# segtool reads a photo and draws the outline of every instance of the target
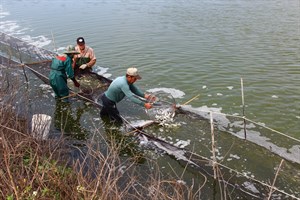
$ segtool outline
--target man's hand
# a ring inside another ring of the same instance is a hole
[[[153,95],[145,94],[144,98],[145,97],[150,103],[151,101],[151,103],[156,101],[156,97]]]
[[[76,87],[80,87],[79,81],[78,83],[76,80],[73,80],[74,86]]]
[[[152,104],[150,103],[145,103],[144,106],[146,109],[151,109],[152,108]]]
[[[89,66],[87,64],[83,64],[78,68],[83,69],[84,69]]]

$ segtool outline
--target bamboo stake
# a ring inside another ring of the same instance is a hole
[[[262,185],[263,186],[270,188],[272,187],[268,184],[254,178],[245,174],[245,173],[237,171],[238,170],[229,167],[221,163],[216,162],[216,164],[224,168],[230,170],[233,174],[233,172],[240,176],[244,177],[248,179],[258,183]],[[296,199],[297,198],[293,195],[286,192],[275,187],[273,187],[274,190],[275,191],[279,192],[288,196],[292,198],[292,199]],[[192,153],[192,154],[210,162],[212,162],[214,161],[210,158],[205,157],[194,153]],[[243,192],[245,192],[244,189]],[[248,192],[247,194],[249,194]]]
[[[73,97],[77,95],[77,93],[76,93],[72,91],[71,90],[71,94],[67,96],[61,97],[60,100],[67,99],[65,98]]]
[[[217,175],[216,163],[215,148],[215,141],[214,134],[213,121],[212,112],[210,112],[210,120],[211,128],[212,144],[212,148],[213,160],[213,164],[212,164],[214,172],[214,178],[216,181]]]
[[[284,161],[283,159],[282,159],[276,173],[271,187],[270,190],[268,198],[268,200],[272,199],[271,198],[271,194],[272,196],[274,186],[278,175],[282,165]]]
[[[55,42],[54,37],[52,30],[51,29],[51,33],[54,47],[55,52],[58,53]]]
[[[28,85],[28,80],[25,70],[24,65],[22,65],[23,71],[27,85]],[[17,44],[17,50],[19,54],[19,59],[21,63],[22,64],[23,64],[22,59],[21,53]]]
[[[26,89],[27,91],[25,95],[26,97],[25,102],[26,100],[26,105],[31,105],[29,103],[30,101],[28,93],[29,87],[29,82],[25,69],[25,65],[23,65],[22,68],[25,78],[26,82]],[[19,47],[20,46],[16,45],[18,53],[19,53],[19,59],[21,64],[23,63],[22,56],[21,51],[20,53]],[[27,113],[30,113],[28,112],[29,108],[28,106],[27,106],[25,108]]]
[[[275,182],[275,181],[279,173],[279,169],[278,169],[274,180],[273,183],[272,187],[271,187],[273,191],[277,191],[287,195],[291,197],[296,197],[294,196],[289,194],[284,192],[285,191],[280,190],[275,187],[274,188]],[[260,183],[265,186],[269,186],[268,185],[264,183],[250,177],[243,175],[245,174],[239,173],[236,170],[237,174],[239,174],[243,176],[253,180],[259,183]],[[282,160],[280,165],[279,167],[280,169],[283,162],[283,160]],[[223,165],[219,163],[218,163],[217,164],[221,166]],[[214,112],[211,112],[211,116],[212,114]],[[230,169],[233,171],[236,171],[232,169]],[[218,114],[220,114],[219,112]],[[271,194],[271,191],[270,192]]]
[[[200,96],[200,94],[197,95],[183,104],[181,105],[185,105],[196,99],[196,98]]]
[[[246,127],[245,113],[245,109],[244,96],[243,84],[243,80],[241,77],[241,89],[242,101],[243,111],[243,115],[244,129],[244,139],[246,139],[247,138]]]
[[[7,47],[8,53],[8,58],[9,56],[8,60],[8,64],[10,67],[10,62],[12,59],[12,54],[11,47],[9,47],[11,48]],[[8,78],[7,81],[7,88],[11,87],[10,86]]]
[[[25,65],[31,65],[40,64],[44,63],[51,62],[51,60],[46,60],[42,61],[28,63],[24,63],[16,65],[15,66],[19,67],[23,67]]]

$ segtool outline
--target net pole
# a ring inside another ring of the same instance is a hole
[[[245,113],[245,109],[244,94],[243,84],[243,80],[241,77],[241,88],[242,102],[242,111],[243,117],[244,131],[244,138],[246,141],[247,137],[246,126]]]
[[[215,151],[216,148],[215,143],[214,130],[213,123],[213,119],[212,112],[210,112],[210,121],[211,129],[212,145],[212,149],[213,161],[212,168],[213,166],[214,176],[215,181],[217,177],[217,171],[216,162],[217,164],[216,160]]]
[[[23,71],[27,85],[28,87],[28,78],[25,71],[24,64],[22,60],[22,56],[18,46],[17,44],[17,50],[19,54],[19,60],[20,60]]]
[[[196,99],[196,98],[200,96],[200,94],[197,95],[183,104],[181,105],[185,105]]]
[[[51,31],[52,39],[55,52],[58,53],[56,46],[54,37],[52,29]]]
[[[276,172],[272,185],[270,189],[270,190],[267,200],[270,200],[272,197],[273,189],[275,185],[276,180],[280,170],[281,170],[282,165],[284,161],[283,159],[282,159]]]

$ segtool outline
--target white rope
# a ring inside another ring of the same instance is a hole
[[[288,138],[295,141],[300,142],[300,140],[288,135],[283,133],[276,130],[263,125],[260,123],[254,121],[245,117],[244,117],[237,115],[233,115],[227,114],[216,112],[204,110],[199,110],[200,112],[204,112],[208,113],[210,112],[214,114],[225,116],[233,117],[237,118],[244,119],[257,125],[262,127],[279,134]]]
[[[236,170],[226,166],[222,164],[205,157],[199,155],[192,152],[190,152],[190,153],[205,159],[209,161],[225,168],[234,172],[239,175],[256,182],[271,189],[271,187],[273,191],[277,191],[288,196],[298,200],[300,200],[300,198],[295,197],[295,196],[288,193],[275,187],[258,180]],[[241,116],[235,115],[225,114],[217,112],[214,112],[210,111],[211,113],[220,115],[233,117],[237,118],[244,119],[255,124],[270,130],[281,135],[289,138],[295,141],[296,141],[300,142],[300,140],[297,139],[285,134],[268,127],[249,119]],[[136,130],[137,130],[133,125],[122,116],[120,117],[128,124]],[[45,76],[36,71],[29,67],[25,65],[26,67],[35,72],[48,79],[49,78]],[[89,99],[84,97],[85,100],[92,101]],[[206,112],[208,111],[203,111],[199,110],[202,112]],[[6,127],[4,128],[9,128],[7,127]]]
[[[247,175],[238,171],[227,166],[217,162],[217,161],[209,159],[209,158],[202,156],[190,151],[186,150],[188,152],[192,154],[193,155],[195,155],[208,161],[211,163],[214,163],[215,166],[221,166],[233,172],[234,172],[239,175],[256,182],[262,185],[267,187],[271,190],[272,187],[273,192],[276,191],[286,195],[295,199],[300,200],[300,198],[298,198],[295,196],[275,187],[258,180]],[[131,132],[130,133],[137,131],[143,134],[147,134],[146,133],[140,130],[135,127],[127,120],[122,116],[121,117],[127,124],[133,128],[135,129]]]
[[[277,191],[290,197],[293,197],[295,199],[300,200],[300,198],[298,198],[295,196],[286,192],[275,187],[258,180],[238,171],[227,166],[220,163],[214,161],[208,158],[197,154],[193,152],[189,152],[192,154],[197,156],[210,162],[211,163],[215,162],[214,163],[218,166],[221,166],[236,173],[237,174],[242,176],[246,178],[256,182],[260,184],[269,188],[269,189],[273,188],[273,190]]]

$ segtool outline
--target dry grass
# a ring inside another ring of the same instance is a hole
[[[19,117],[11,105],[7,102],[3,103],[3,95],[7,95],[7,91],[0,91],[0,102],[2,106],[0,108],[0,199],[5,199],[9,200],[16,199],[76,199],[111,199],[115,200],[122,199],[149,199],[153,200],[164,199],[194,199],[199,192],[193,193],[193,186],[189,186],[170,177],[170,179],[163,177],[156,162],[152,160],[146,160],[147,167],[141,167],[137,162],[141,159],[139,154],[135,154],[129,158],[124,159],[119,156],[122,149],[127,141],[120,141],[115,139],[113,135],[109,139],[109,144],[96,144],[92,142],[93,138],[85,142],[84,147],[77,147],[70,145],[65,138],[61,138],[45,140],[39,140],[33,137],[28,126],[28,119]],[[76,158],[72,156],[70,152],[76,151]],[[5,90],[10,89],[6,86]],[[94,135],[101,134],[96,132]]]
[[[147,163],[156,169],[149,174],[145,175],[137,166],[135,161],[139,159],[134,157],[123,160],[119,157],[121,143],[113,143],[111,139],[110,145],[106,145],[104,154],[99,150],[104,148],[92,143],[87,143],[83,151],[80,147],[76,147],[79,154],[76,160],[68,157],[68,152],[76,150],[69,146],[66,141],[62,138],[54,140],[42,141],[37,140],[30,135],[20,131],[26,129],[26,123],[22,120],[17,120],[13,114],[2,108],[1,113],[1,120],[4,115],[8,117],[1,121],[0,170],[0,196],[5,199],[193,199],[192,188],[175,180],[166,180],[162,178],[155,162],[150,160]]]

